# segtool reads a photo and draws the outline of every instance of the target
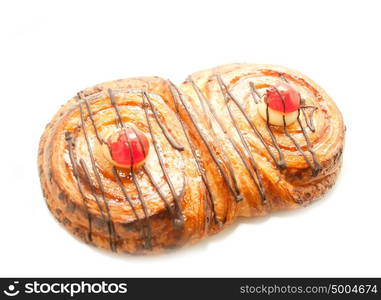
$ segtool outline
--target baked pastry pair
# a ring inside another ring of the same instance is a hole
[[[106,82],[80,92],[62,107],[47,126],[40,142],[38,163],[43,193],[50,211],[69,231],[87,243],[117,252],[136,253],[152,253],[193,243],[209,235],[217,233],[240,217],[262,216],[272,211],[296,208],[309,203],[324,194],[334,183],[341,165],[345,129],[340,111],[328,95],[306,76],[286,68],[273,65],[229,64],[192,74],[179,88],[171,82],[157,77],[142,77]]]

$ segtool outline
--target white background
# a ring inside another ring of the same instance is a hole
[[[0,8],[1,143],[0,154],[0,276],[257,276],[381,276],[381,239],[380,154],[381,90],[380,1],[374,1],[142,1],[1,1]],[[110,254],[90,247],[72,237],[54,219],[47,210],[40,189],[36,163],[38,142],[45,125],[60,106],[81,89],[104,81],[142,75],[159,75],[179,83],[191,72],[229,62],[244,62],[279,64],[301,71],[321,85],[336,101],[344,116],[347,131],[343,170],[334,189],[323,199],[307,208],[242,222],[220,234],[193,246],[163,255],[147,257]]]

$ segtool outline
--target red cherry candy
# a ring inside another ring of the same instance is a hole
[[[129,128],[122,129],[114,134],[108,139],[108,143],[110,154],[112,159],[117,165],[125,167],[138,166],[144,163],[149,151],[149,142],[145,134],[138,130],[134,128],[128,127]]]
[[[293,112],[299,109],[300,105],[300,98],[299,94],[292,86],[287,83],[283,82],[279,82],[269,89],[267,91],[267,95],[265,99],[270,108],[277,111],[282,112],[288,113]],[[282,97],[284,101],[283,105]]]

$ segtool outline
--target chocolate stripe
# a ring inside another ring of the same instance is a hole
[[[222,166],[217,155],[207,141],[206,137],[205,137],[195,119],[193,115],[190,111],[188,107],[186,106],[181,94],[177,88],[172,82],[168,81],[170,84],[170,89],[173,97],[176,101],[180,101],[189,117],[192,123],[200,137],[202,141],[208,150],[212,158],[220,172],[229,191],[237,202],[243,200],[242,196],[233,189],[229,181],[228,176]],[[174,95],[176,94],[172,91],[175,90],[177,95],[177,96]]]
[[[163,123],[161,122],[156,110],[151,100],[148,97],[148,102],[151,108],[152,114],[153,112],[154,117],[162,131],[164,135],[172,147],[176,149],[176,150],[183,151],[184,147],[177,142],[171,135],[165,127]],[[117,113],[120,124],[124,124],[123,123],[120,112],[117,105],[115,101],[115,98],[113,94],[111,89],[107,89],[110,96],[111,102],[114,107],[117,111]]]
[[[108,89],[108,93],[109,95],[110,101],[116,112],[119,123],[122,128],[125,128],[125,126],[120,113],[119,108],[115,101],[114,94],[113,94],[111,89]]]
[[[78,98],[83,100],[85,103],[88,113],[89,116],[95,132],[96,136],[98,140],[102,145],[103,141],[99,134],[99,132],[96,126],[93,116],[93,114],[88,101],[86,97],[82,97],[81,93],[77,93]]]
[[[317,176],[322,168],[322,167],[319,162],[316,154],[312,148],[310,140],[307,134],[305,129],[302,124],[300,120],[300,109],[298,113],[298,118],[297,118],[299,125],[301,129],[306,142],[308,151],[311,153],[314,163],[315,167],[313,168],[312,169],[312,174],[314,177]]]
[[[226,91],[229,97],[237,106],[249,124],[252,129],[263,145],[275,163],[281,170],[286,168],[287,167],[284,160],[280,159],[279,162],[275,157],[273,153],[267,144],[262,135],[259,131],[254,123],[252,122],[242,106],[238,101],[230,92],[227,88]],[[219,76],[221,75],[217,75],[217,77]]]
[[[189,79],[193,86],[195,90],[199,100],[204,114],[207,118],[206,117],[211,132],[214,139],[217,144],[217,145],[221,152],[223,159],[227,166],[235,189],[238,194],[240,194],[240,190],[239,189],[237,180],[234,172],[233,167],[229,158],[221,144],[214,129],[212,124],[211,119],[208,114],[205,105],[205,101],[207,104],[209,109],[210,109],[209,105],[209,101],[206,101],[198,88],[195,88],[195,84],[191,78],[189,76]],[[227,130],[222,126],[222,123],[217,121],[224,133],[232,144],[235,149],[238,153],[242,160],[242,158],[241,153],[237,150],[236,145],[228,134]],[[239,201],[243,199],[243,197],[242,197]],[[245,164],[245,160],[243,159],[243,160]]]
[[[179,217],[174,215],[168,202],[160,188],[156,183],[152,175],[146,167],[145,165],[143,168],[147,176],[154,187],[158,193],[159,197],[162,199],[166,206],[166,208],[173,218],[174,226],[178,228],[182,227],[182,216]],[[121,116],[118,105],[117,105],[112,89],[107,89],[110,96],[111,103],[114,108],[116,112],[119,123],[122,128],[126,128]],[[151,233],[152,230],[148,221],[148,211],[144,201],[144,198],[141,192],[139,199],[141,203],[143,208],[145,207],[144,211],[145,211],[147,227],[145,236],[148,231],[149,240],[152,240]],[[134,127],[131,127],[135,134],[145,155],[146,155],[142,142]],[[165,128],[160,122],[159,118],[157,118],[158,123],[167,139],[168,139],[169,135],[165,135]],[[137,189],[139,189],[139,184],[136,179],[134,182]],[[173,146],[171,143],[172,139],[169,143]],[[127,135],[126,137],[127,141],[128,139]],[[133,168],[131,172],[134,172]],[[133,159],[133,157],[130,158]],[[130,154],[131,156],[131,151]],[[181,210],[180,213],[181,215]]]
[[[105,206],[108,219],[109,236],[110,242],[110,247],[112,251],[115,251],[116,243],[115,245],[116,234],[110,211],[105,195],[104,187],[98,171],[96,166],[94,157],[88,136],[84,120],[82,104],[81,100],[82,100],[81,96],[79,93],[78,96],[80,101],[79,104],[80,111],[81,125],[83,131],[87,146],[92,166],[93,170],[101,192],[104,205]]]
[[[96,193],[96,190],[91,180],[91,176],[90,175],[87,167],[83,159],[80,159],[80,164],[84,172],[85,176],[90,188],[90,191],[96,202],[102,218],[106,225],[108,222],[108,221],[105,215],[100,201]],[[111,239],[109,240],[110,244],[110,248],[112,248],[112,241]]]
[[[313,115],[316,110],[318,110],[318,108],[314,106],[301,106],[300,108],[302,112],[307,125],[309,129],[313,132],[315,132],[316,129],[315,128],[313,120]],[[306,111],[306,109],[312,109],[312,111],[311,111],[308,119]]]
[[[237,144],[231,136],[221,120],[220,119],[217,114],[210,102],[206,100],[202,92],[191,77],[188,78],[191,83],[201,103],[206,103],[210,112],[228,139],[239,156],[242,162],[249,173],[260,194],[263,203],[265,203],[266,199],[262,184],[262,180],[259,175],[256,163],[239,129],[236,125],[235,119],[231,112],[228,106],[228,111],[231,119],[236,130],[246,151],[251,165],[254,170],[255,175],[247,162],[243,152],[239,145]],[[225,104],[227,104],[227,99],[226,94],[223,92],[221,84],[220,88],[223,94],[225,100]],[[207,113],[203,104],[202,104],[205,115]],[[257,175],[257,179],[255,178]]]
[[[173,217],[175,217],[169,203],[166,198],[158,184],[156,182],[152,174],[146,166],[145,164],[143,167],[143,169],[150,181],[153,186],[157,192],[159,196],[165,204],[166,207],[168,211],[172,216]]]
[[[300,93],[298,93],[301,100],[301,104],[300,108],[302,112],[305,119],[307,125],[309,129],[313,132],[315,132],[315,127],[313,121],[313,114],[318,108],[314,106],[306,106],[302,104],[305,103],[304,99],[301,98]],[[278,76],[282,79],[287,83],[289,83],[284,74],[285,73],[278,73]],[[313,109],[310,114],[309,119],[308,119],[306,114],[305,109],[308,109],[311,108]]]
[[[210,205],[211,213],[213,217],[215,223],[222,227],[222,223],[216,213],[215,208],[215,199],[212,193],[209,181],[205,173],[203,162],[199,158],[197,154],[193,143],[186,128],[182,119],[181,119],[177,101],[174,101],[174,105],[176,109],[176,116],[183,130],[185,136],[189,145],[196,164],[198,170],[203,182],[207,192],[207,197],[203,199],[205,199],[205,208],[206,224],[208,223],[209,215],[208,213],[209,209],[209,205]],[[174,97],[169,84],[169,88],[172,94],[174,100]]]
[[[176,217],[173,212],[168,202],[160,188],[157,184],[148,168],[147,169],[146,165],[143,165],[143,169],[150,181],[153,186],[164,203],[168,212],[169,212],[173,219],[174,223],[174,225],[176,224],[175,219],[176,221]],[[147,155],[145,149],[141,140],[135,129],[136,128],[131,127],[131,128],[134,132],[143,151],[145,158]]]
[[[121,189],[124,196],[126,202],[128,202],[136,218],[136,220],[140,222],[143,239],[145,240],[145,245],[149,245],[151,243],[146,241],[151,239],[146,237],[147,235],[147,230],[144,226],[141,220],[137,214],[135,207],[134,207],[130,198],[125,188],[115,167],[113,167],[113,174],[115,178],[116,181]],[[90,106],[86,98],[83,98],[86,104],[87,109],[91,120],[98,140],[101,144],[105,143],[105,141],[100,137],[99,132],[95,124]],[[117,113],[118,120],[119,120],[122,127],[124,127],[124,123],[123,123],[121,118],[120,113],[116,104],[112,93],[111,94],[111,89],[109,89],[110,100]],[[81,97],[81,96],[78,92],[78,96]],[[146,214],[146,221],[148,217]],[[142,202],[142,208],[144,204]],[[144,148],[142,148],[143,150],[144,152]]]
[[[273,144],[277,151],[279,155],[279,159],[282,165],[282,169],[288,168],[287,167],[287,165],[285,161],[284,154],[281,149],[272,130],[269,120],[270,120],[269,113],[269,107],[267,97],[267,93],[265,97],[266,111],[266,127],[269,134],[271,138]]]
[[[235,118],[232,112],[228,102],[229,98],[226,92],[227,88],[225,84],[222,80],[220,76],[217,77],[219,86],[225,100],[225,104],[234,127],[237,132],[244,147],[247,153],[251,165],[254,170],[257,180],[256,180],[254,175],[251,169],[247,163],[237,144],[234,141],[230,135],[228,135],[227,131],[222,122],[220,121],[210,103],[204,99],[212,113],[222,129],[228,137],[236,151],[239,155],[241,159],[253,180],[258,190],[261,197],[262,203],[263,205],[267,204],[267,201],[263,185],[263,182],[261,177],[256,163],[252,154],[244,137],[243,136],[241,131],[238,126]]]
[[[178,228],[182,228],[184,222],[181,210],[180,203],[180,198],[177,194],[174,187],[169,175],[167,171],[159,150],[158,147],[158,143],[155,136],[153,132],[152,125],[149,117],[148,114],[146,102],[148,97],[149,97],[145,91],[142,91],[142,96],[143,106],[149,130],[155,151],[157,155],[159,163],[167,183],[169,187],[174,200],[176,214],[176,218],[175,223]]]
[[[277,151],[279,156],[279,160],[280,168],[284,170],[287,166],[285,161],[283,152],[282,152],[278,143],[275,136],[272,131],[270,125],[268,121],[269,120],[268,111],[268,107],[266,110],[267,121],[266,124],[266,128],[270,136],[273,145]],[[254,84],[255,83],[251,82],[249,83],[251,90],[251,94],[255,104],[258,104],[260,100],[260,95],[256,89]]]
[[[278,72],[278,76],[287,83],[289,83],[288,79],[286,78],[284,73],[282,72]]]
[[[135,171],[133,167],[134,163],[134,158],[131,151],[129,151],[130,155],[131,166],[130,171],[132,179],[138,194],[138,199],[141,204],[145,218],[144,217],[145,222],[145,226],[142,226],[142,233],[144,241],[144,245],[146,249],[152,249],[152,232],[151,223],[150,223],[148,210],[138,181],[136,178]],[[118,123],[122,128],[126,128],[121,116],[118,105],[116,104],[114,96],[111,89],[108,89],[108,93],[110,98],[110,101],[116,113],[118,122],[115,125],[118,126]],[[125,137],[128,144],[129,149],[131,149],[130,139],[124,130]],[[138,138],[138,136],[135,131],[136,138]],[[143,146],[141,150],[145,151]],[[124,189],[123,183],[121,186]],[[141,147],[143,145],[140,143]]]
[[[79,176],[73,153],[74,151],[73,149],[74,145],[73,136],[71,132],[65,132],[65,139],[67,142],[68,146],[69,156],[71,163],[74,177],[75,177],[79,191],[81,195],[85,211],[88,219],[89,229],[88,238],[91,243],[92,240],[92,222],[90,213],[88,207],[87,201],[84,193],[83,188],[80,182]]]
[[[150,220],[148,216],[149,216],[148,210],[144,200],[140,185],[136,177],[135,171],[133,170],[133,166],[131,166],[131,176],[134,183],[136,187],[138,193],[138,197],[141,204],[144,212],[146,224],[144,232],[145,240],[145,246],[146,248],[151,250],[152,248],[152,228]],[[133,164],[133,157],[131,154],[131,160]],[[130,147],[130,144],[129,139],[127,139],[129,145]]]
[[[145,237],[144,225],[142,221],[142,219],[140,219],[135,208],[129,195],[127,192],[127,191],[121,180],[120,176],[115,166],[112,169],[114,176],[123,194],[125,199],[129,204],[134,214],[136,219],[139,223],[141,228],[142,236]]]
[[[176,150],[183,151],[184,149],[184,147],[177,142],[170,134],[164,126],[160,120],[155,108],[152,102],[149,97],[146,97],[146,100],[148,100],[148,102],[151,108],[151,110],[155,119],[157,123],[161,129],[164,135],[173,148],[178,149]]]
[[[313,176],[317,175],[320,168],[320,164],[318,163],[313,150],[311,149],[309,139],[301,122],[299,117],[300,115],[300,108],[298,111],[298,122],[301,128],[306,141],[308,150],[311,154],[312,155],[315,166],[315,168],[312,164],[300,146],[297,142],[292,136],[287,129],[285,117],[286,107],[285,101],[283,96],[275,86],[274,87],[274,88],[276,92],[281,99],[283,108],[283,125],[285,134],[286,134],[293,143],[297,149],[300,154],[302,155],[309,166],[311,168]],[[267,112],[269,106],[267,102]]]
[[[256,89],[254,83],[252,82],[249,83],[250,86],[252,98],[254,99],[255,104],[257,104],[260,102],[257,100],[261,98],[260,95]]]

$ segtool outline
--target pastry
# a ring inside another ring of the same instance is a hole
[[[117,252],[151,254],[193,243],[209,235],[217,233],[240,217],[250,217],[266,215],[272,211],[296,208],[307,204],[323,195],[334,183],[341,165],[345,129],[341,114],[332,100],[322,89],[302,74],[279,66],[243,64],[230,64],[192,74],[179,88],[171,82],[157,77],[143,77],[112,81],[83,90],[61,107],[41,136],[38,161],[42,189],[48,207],[57,220],[76,236],[91,245]]]

